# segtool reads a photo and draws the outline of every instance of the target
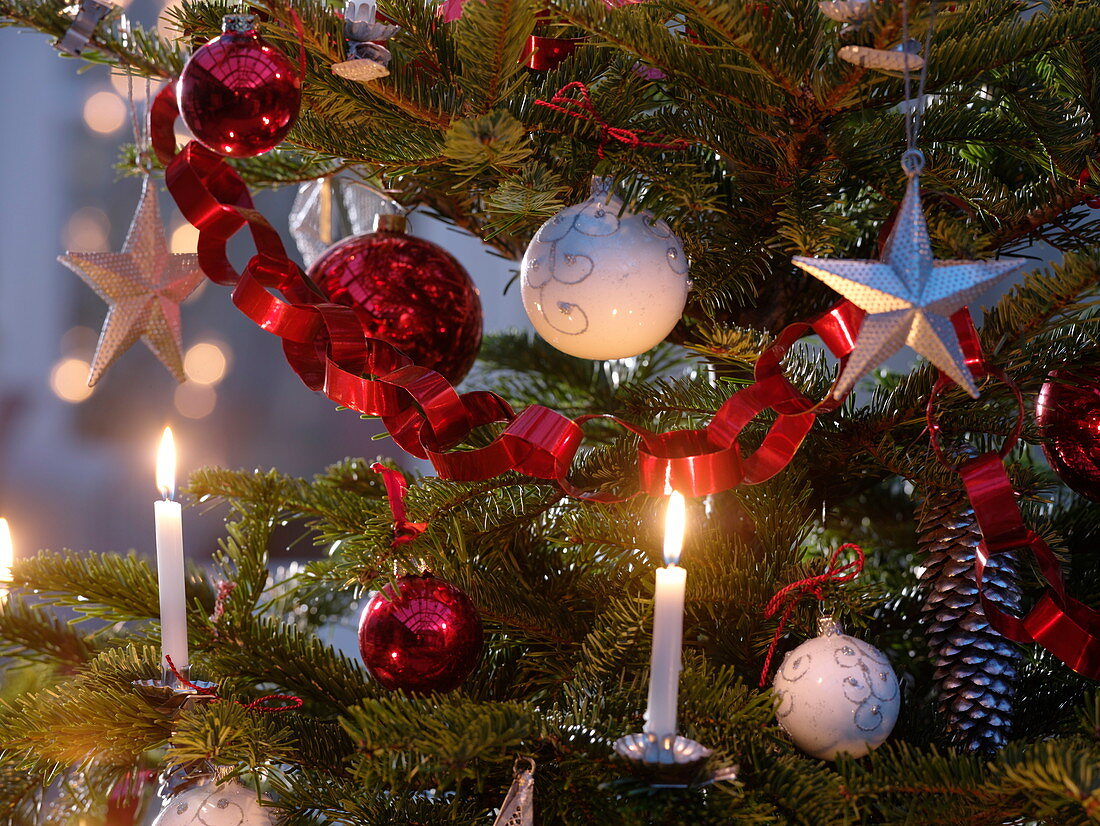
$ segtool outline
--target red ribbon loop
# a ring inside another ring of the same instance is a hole
[[[642,141],[641,135],[652,135],[656,133],[640,132],[611,126],[603,120],[592,103],[588,87],[583,82],[574,81],[562,87],[550,101],[536,99],[534,103],[574,118],[594,123],[600,128],[600,139],[597,150],[598,158],[605,158],[605,148],[609,142],[614,141],[635,148],[642,147],[675,150],[686,150],[690,144],[684,139],[679,138],[663,142]],[[567,93],[577,89],[580,98],[572,98]]]
[[[390,507],[394,522],[394,536],[391,545],[395,547],[412,541],[427,528],[427,523],[413,523],[406,520],[405,499],[408,487],[407,478],[398,470],[387,467],[379,462],[371,464],[371,469],[382,475],[387,492]]]
[[[791,613],[800,600],[810,594],[820,601],[824,600],[824,586],[830,581],[838,583],[848,581],[858,576],[864,567],[865,557],[862,547],[853,543],[847,543],[837,548],[830,557],[826,570],[821,574],[794,582],[781,589],[768,602],[764,610],[764,617],[771,618],[781,607],[784,609],[767,653],[759,682],[761,688],[765,686],[776,648]],[[854,551],[855,557],[844,565],[839,564],[842,554],[848,550]]]

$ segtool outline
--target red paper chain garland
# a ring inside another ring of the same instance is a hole
[[[1068,594],[1060,564],[1045,540],[1024,525],[1016,493],[1007,475],[1003,460],[1018,441],[1023,423],[1023,401],[1019,389],[1001,370],[982,364],[971,367],[976,378],[989,374],[1008,385],[1020,406],[1017,422],[1000,450],[983,454],[954,467],[940,450],[935,412],[936,399],[951,380],[941,374],[929,398],[926,417],[933,447],[942,462],[960,474],[982,535],[975,561],[975,576],[980,600],[990,625],[1004,637],[1019,643],[1040,645],[1072,669],[1091,679],[1100,679],[1100,613]],[[1030,550],[1047,586],[1034,606],[1021,618],[1008,613],[987,595],[983,581],[984,570],[993,556],[1015,550]]]
[[[430,461],[439,477],[457,481],[480,481],[511,471],[554,482],[568,495],[588,501],[617,501],[612,494],[581,491],[568,480],[568,472],[583,439],[581,424],[594,418],[611,418],[640,437],[638,456],[642,492],[662,496],[670,485],[686,496],[702,496],[769,479],[790,462],[820,412],[833,411],[843,401],[830,396],[814,404],[784,377],[781,361],[789,349],[803,336],[815,333],[842,365],[853,350],[864,312],[845,299],[812,321],[788,325],[757,360],[752,384],[729,397],[705,427],[655,433],[613,417],[582,416],[574,420],[538,404],[516,413],[503,398],[486,390],[459,394],[440,374],[418,365],[386,342],[365,337],[352,309],[324,301],[289,257],[275,228],[255,209],[247,186],[225,159],[193,141],[177,152],[173,128],[178,112],[173,84],[159,92],[150,114],[153,149],[166,168],[166,185],[183,214],[199,231],[198,252],[201,269],[216,283],[233,287],[232,302],[257,325],[281,338],[286,359],[305,384],[339,404],[382,420],[396,444],[407,453]],[[1042,539],[1024,528],[1001,459],[1003,454],[988,454],[959,468],[987,543],[977,565],[979,592],[991,624],[1011,640],[1039,643],[1083,675],[1100,679],[1100,614],[1067,595],[1058,563]],[[1016,547],[1030,547],[1051,587],[1027,617],[1019,619],[1003,612],[984,595],[980,577],[989,556]],[[968,365],[976,377],[989,373],[967,307],[951,317]],[[737,437],[754,417],[770,409],[778,414],[761,444],[744,458]],[[226,251],[227,240],[247,225],[257,251],[240,274],[231,266]],[[504,423],[503,431],[487,446],[470,450],[454,450],[476,427]],[[931,433],[937,434],[933,413],[936,396],[948,380],[942,374],[927,408]]]
[[[166,167],[166,185],[185,217],[199,230],[198,251],[201,268],[216,283],[234,287],[231,300],[254,324],[281,337],[287,360],[307,386],[360,413],[381,418],[397,445],[413,456],[430,460],[440,477],[460,481],[484,480],[512,470],[537,478],[553,480],[569,495],[587,500],[614,501],[613,495],[581,491],[566,476],[583,438],[581,425],[593,416],[573,420],[538,404],[516,413],[501,396],[481,390],[459,394],[440,374],[417,365],[384,341],[365,339],[352,309],[326,302],[313,290],[299,267],[288,257],[278,232],[254,207],[246,185],[225,159],[193,141],[177,153],[173,128],[177,108],[171,84],[158,93],[151,112],[152,147]],[[705,428],[655,433],[615,419],[640,437],[639,462],[643,491],[661,496],[669,483],[688,496],[700,496],[767,480],[789,463],[819,412],[835,408],[838,402],[811,403],[782,375],[781,358],[800,337],[815,332],[841,361],[850,353],[864,313],[846,300],[811,322],[790,325],[756,363],[756,383],[731,396]],[[779,414],[759,448],[743,460],[736,438],[751,419],[770,408]],[[258,251],[239,274],[228,261],[227,240],[246,225]],[[503,432],[487,446],[472,450],[453,450],[475,427],[503,422]],[[965,344],[978,341],[965,310],[953,317]]]

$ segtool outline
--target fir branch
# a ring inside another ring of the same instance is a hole
[[[421,699],[390,697],[364,702],[351,708],[341,720],[343,727],[363,754],[353,770],[361,779],[386,780],[385,785],[404,784],[411,775],[442,789],[460,786],[463,781],[476,776],[476,764],[481,761],[499,761],[507,757],[539,730],[538,720],[531,710],[516,703],[470,703],[461,698],[435,697]]]
[[[13,583],[20,587],[44,593],[46,598],[84,614],[116,621],[154,618],[159,616],[159,593],[155,575],[146,561],[132,552],[128,555],[65,552],[61,553],[42,551],[37,556],[19,559],[13,567]]]
[[[0,653],[26,660],[54,663],[71,670],[87,663],[99,651],[100,643],[91,635],[80,632],[75,626],[62,620],[54,611],[46,607],[25,601],[20,595],[10,594],[6,597],[0,617]]]
[[[127,68],[142,76],[157,79],[168,78],[179,74],[186,57],[180,48],[135,24],[128,21],[124,24],[122,14],[111,13],[97,26],[81,59],[90,63],[108,64]],[[18,26],[36,30],[60,39],[70,27],[72,20],[64,11],[71,5],[65,0],[0,0],[0,26]]]

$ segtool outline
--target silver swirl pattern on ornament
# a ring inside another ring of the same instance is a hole
[[[892,670],[887,659],[875,650],[847,636],[831,653],[831,658],[840,668],[856,670],[859,674],[846,676],[843,680],[843,692],[846,699],[854,705],[853,722],[861,732],[875,732],[881,728],[885,720],[880,703],[891,703],[898,697],[899,689],[896,679],[892,679]],[[779,668],[783,681],[794,683],[804,678],[812,669],[814,657],[807,652],[786,657]],[[789,691],[776,689],[778,703],[775,712],[780,721],[795,711],[794,699]]]
[[[565,210],[543,225],[534,237],[534,243],[547,245],[546,254],[526,259],[524,269],[524,277],[528,286],[539,291],[552,281],[569,285],[576,285],[586,280],[596,270],[596,263],[591,255],[566,247],[573,234],[592,239],[611,238],[623,229],[624,223],[616,213],[622,202],[612,196],[605,202],[593,199],[571,214]],[[552,328],[566,335],[582,335],[589,330],[588,315],[580,305],[573,301],[540,302],[541,315]],[[666,260],[673,273],[684,276],[688,271],[689,263],[678,240],[667,223],[647,215],[640,224],[651,237],[671,242],[666,251]]]
[[[897,682],[891,679],[891,671],[889,663],[879,652],[861,644],[852,637],[833,652],[834,661],[842,668],[856,670],[860,674],[845,677],[843,681],[845,698],[856,705],[854,712],[854,723],[862,732],[875,732],[883,725],[884,719],[880,702],[891,702],[897,698],[899,690]]]

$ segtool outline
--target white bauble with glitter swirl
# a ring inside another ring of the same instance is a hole
[[[278,809],[262,806],[256,792],[234,779],[218,784],[212,779],[207,783],[187,789],[169,798],[151,826],[274,826],[277,820]]]
[[[610,193],[607,181],[596,178],[590,200],[563,210],[540,227],[521,261],[521,295],[526,312],[539,335],[557,349],[577,357],[601,360],[627,358],[644,353],[662,341],[681,318],[690,286],[687,261],[680,241],[665,223],[647,213],[622,212],[622,201]]]
[[[899,684],[889,661],[880,651],[867,643],[842,633],[840,624],[828,617],[819,624],[820,636],[809,640],[786,654],[773,682],[777,720],[800,749],[812,756],[832,761],[842,754],[860,758],[886,741],[896,722],[900,706]]]

